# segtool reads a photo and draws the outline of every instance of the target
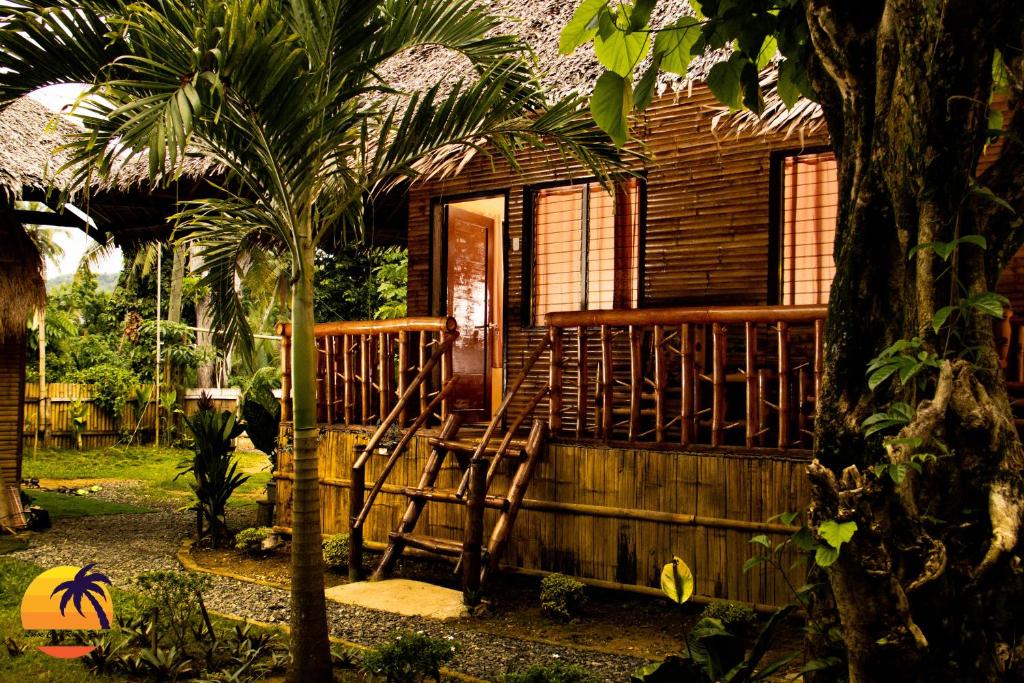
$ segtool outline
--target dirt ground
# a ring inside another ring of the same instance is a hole
[[[678,607],[663,599],[587,587],[588,601],[582,613],[571,621],[557,620],[543,613],[539,603],[539,578],[503,573],[494,579],[486,596],[486,609],[477,617],[456,623],[459,628],[523,639],[528,639],[650,659],[659,659],[682,650],[682,636],[699,618],[702,606]],[[275,553],[259,558],[251,557],[231,549],[192,549],[193,557],[200,566],[283,585],[289,582],[289,557],[286,546]],[[427,581],[457,589],[461,585],[451,563],[403,557],[392,576]],[[782,632],[765,662],[801,648],[800,624],[794,623]],[[327,587],[348,582],[347,575],[328,571],[324,579]],[[371,572],[378,555],[367,552],[367,571]]]

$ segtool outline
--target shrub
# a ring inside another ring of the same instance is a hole
[[[94,403],[114,417],[121,417],[126,402],[135,400],[137,387],[140,383],[137,375],[129,369],[111,362],[104,362],[78,371],[73,378],[77,382],[90,384]]]
[[[512,672],[505,675],[501,678],[502,683],[598,683],[601,679],[580,666],[559,662],[552,665],[543,665],[535,664],[524,670]]]
[[[383,680],[387,683],[418,683],[429,678],[440,681],[440,668],[452,659],[457,651],[458,645],[451,639],[441,639],[429,637],[420,632],[406,632],[396,633],[391,643],[368,651],[362,657],[361,668],[372,679]]]
[[[586,601],[585,588],[584,584],[577,580],[562,574],[554,573],[542,579],[540,597],[542,610],[549,615],[569,619],[577,615]]]
[[[758,620],[756,614],[751,608],[737,603],[726,601],[716,601],[707,605],[701,614],[701,618],[708,618],[717,619],[728,632],[739,637],[748,637],[754,634]]]
[[[165,643],[181,652],[185,652],[191,644],[199,640],[204,629],[210,629],[203,614],[202,593],[213,586],[209,576],[176,571],[161,570],[142,573],[134,580],[145,595],[149,610],[157,614],[157,645]]]
[[[235,548],[240,551],[250,554],[258,554],[262,549],[263,541],[269,537],[273,530],[268,527],[254,527],[245,529],[235,535]]]
[[[346,568],[348,564],[349,552],[349,536],[346,534],[337,534],[329,537],[323,541],[322,547],[324,564],[328,569],[337,570]]]

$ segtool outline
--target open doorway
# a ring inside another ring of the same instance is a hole
[[[442,259],[439,270],[443,277],[439,291],[443,298],[443,311],[455,318],[458,323],[460,335],[454,347],[452,372],[460,378],[452,402],[454,411],[462,413],[466,421],[480,421],[489,419],[500,400],[503,389],[503,341],[502,337],[504,270],[503,238],[506,209],[506,198],[504,194],[443,202],[439,206],[441,230],[438,252]]]

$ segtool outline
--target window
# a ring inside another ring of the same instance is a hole
[[[614,193],[607,192],[598,182],[536,190],[533,195],[533,279],[532,288],[534,323],[540,324],[548,312],[632,308],[637,305],[639,260],[640,186],[635,179],[616,183]]]
[[[785,156],[781,165],[782,184],[781,303],[787,305],[823,304],[828,302],[829,291],[835,272],[833,253],[838,203],[838,189],[837,166],[833,152]]]

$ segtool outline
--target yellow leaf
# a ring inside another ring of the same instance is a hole
[[[664,566],[661,575],[661,590],[673,601],[678,604],[682,604],[686,602],[692,597],[694,589],[694,577],[686,563],[678,557],[674,557],[672,561]]]

